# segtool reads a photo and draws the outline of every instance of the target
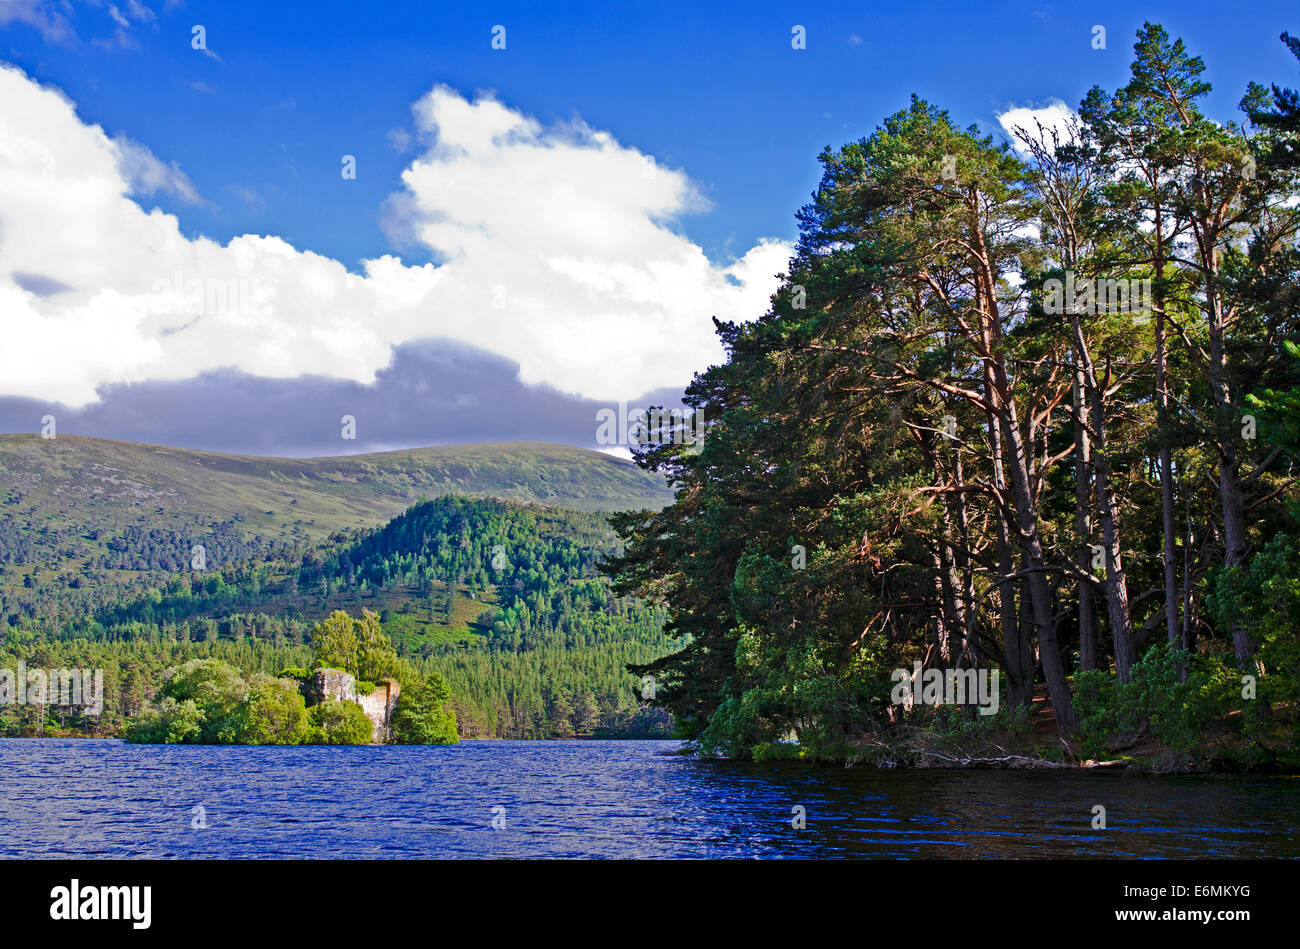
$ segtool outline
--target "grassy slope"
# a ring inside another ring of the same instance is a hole
[[[66,435],[47,441],[33,435],[0,435],[0,496],[0,515],[63,527],[111,527],[129,523],[166,528],[177,520],[242,518],[242,529],[268,537],[287,536],[296,524],[313,539],[339,529],[379,525],[422,497],[456,494],[527,500],[586,511],[662,507],[670,498],[663,484],[626,461],[593,451],[544,443],[473,444],[316,459],[287,459],[213,453]]]

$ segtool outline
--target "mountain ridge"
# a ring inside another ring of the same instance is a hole
[[[422,500],[448,496],[529,503],[591,514],[663,506],[671,499],[666,484],[627,461],[586,449],[538,442],[480,443],[306,459],[220,453],[62,434],[52,440],[25,433],[0,438],[0,615],[28,609],[53,616],[57,599],[66,605],[83,593],[85,610],[190,566],[194,556],[207,568],[262,558],[284,550],[324,542],[337,534],[376,528]]]
[[[665,484],[628,461],[585,448],[541,442],[491,442],[412,448],[347,455],[294,458],[208,451],[76,435],[45,439],[33,434],[0,434],[0,487],[27,496],[58,499],[107,500],[139,509],[149,501],[168,511],[176,505],[213,516],[237,514],[256,522],[254,511],[291,503],[295,514],[325,515],[330,529],[376,525],[422,498],[453,494],[527,501],[585,511],[613,511],[641,507],[661,508],[671,497]],[[338,504],[325,501],[344,502],[356,515],[339,522]],[[6,498],[6,503],[30,507]]]

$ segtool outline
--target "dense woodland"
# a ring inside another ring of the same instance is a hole
[[[110,528],[57,527],[27,519],[19,521],[4,515],[0,520],[0,619],[14,627],[26,621],[54,627],[69,617],[90,615],[169,582],[178,571],[190,570],[195,547],[203,547],[205,569],[218,569],[244,562],[292,555],[306,543],[267,538],[244,529],[237,519],[199,521],[177,528],[155,528],[137,523]]]
[[[666,652],[662,611],[613,594],[596,563],[619,546],[603,516],[508,502],[447,498],[421,503],[376,530],[334,534],[326,543],[289,555],[272,550],[253,560],[222,556],[224,566],[203,570],[174,569],[165,585],[136,581],[125,598],[106,597],[103,587],[77,592],[102,605],[92,611],[77,610],[81,598],[53,598],[57,622],[19,615],[0,618],[0,668],[74,666],[105,669],[106,711],[96,720],[85,720],[71,710],[21,705],[0,707],[0,729],[12,735],[67,728],[114,735],[164,687],[169,671],[198,659],[219,659],[245,676],[312,667],[312,634],[325,616],[340,609],[358,617],[371,610],[412,678],[441,674],[462,735],[511,738],[665,735],[670,716],[642,702],[639,680],[625,668]],[[174,543],[187,554],[191,537],[177,536]],[[154,556],[169,557],[165,543]]]
[[[1300,99],[1286,87],[1250,85],[1235,119],[1201,112],[1209,87],[1203,62],[1156,24],[1139,30],[1128,82],[1117,90],[1091,89],[1069,129],[1024,128],[1009,142],[956,126],[941,108],[916,98],[863,139],[821,153],[822,182],[798,216],[800,241],[769,312],[751,324],[717,324],[729,360],[696,377],[684,401],[708,420],[702,452],[664,434],[636,452],[640,465],[669,476],[677,501],[662,512],[615,515],[628,551],[609,565],[618,592],[662,602],[680,650],[636,669],[659,679],[657,699],[705,749],[738,755],[797,753],[863,757],[919,724],[1032,735],[1042,725],[1099,756],[1155,740],[1181,760],[1209,757],[1249,766],[1297,765],[1294,723],[1300,694],[1300,543],[1296,483],[1300,470],[1300,205]],[[892,668],[997,668],[1003,677],[1003,710],[996,725],[949,709],[902,709],[890,698]],[[1281,39],[1300,58],[1300,39]]]

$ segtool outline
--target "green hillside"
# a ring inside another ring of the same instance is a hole
[[[452,704],[464,736],[534,738],[598,734],[629,737],[667,734],[668,714],[645,707],[628,666],[655,660],[673,647],[663,631],[662,609],[614,594],[598,565],[622,548],[603,515],[518,502],[447,497],[417,504],[379,528],[334,535],[322,543],[257,557],[234,556],[223,567],[172,571],[161,581],[143,577],[122,588],[46,585],[23,590],[39,595],[35,612],[27,599],[0,613],[0,657],[46,665],[70,657],[106,670],[105,715],[92,723],[64,715],[43,723],[39,710],[0,716],[0,734],[31,734],[46,726],[115,734],[146,706],[170,667],[195,658],[221,658],[246,675],[301,666],[316,623],[339,608],[358,617],[371,610],[413,674],[441,673],[452,688]]]
[[[249,675],[303,664],[312,626],[334,610],[375,610],[399,654],[421,670],[446,675],[464,735],[531,738],[580,734],[663,734],[668,716],[642,707],[626,664],[647,662],[669,650],[659,611],[613,596],[595,566],[619,547],[604,514],[617,509],[662,508],[670,498],[664,483],[619,459],[583,449],[536,443],[468,445],[321,459],[284,459],[220,454],[72,436],[0,436],[0,655],[41,665],[71,656],[106,670],[108,713],[90,727],[112,735],[153,696],[168,667],[193,658],[219,657]],[[29,734],[50,724],[23,715],[0,723],[0,733]],[[197,547],[204,549],[201,568],[191,562]],[[59,713],[54,727],[76,726]]]
[[[69,435],[47,440],[24,434],[0,436],[0,484],[7,492],[5,513],[15,517],[37,510],[48,516],[58,511],[71,519],[116,508],[120,517],[184,514],[224,517],[240,514],[251,528],[274,532],[292,524],[314,525],[320,533],[352,526],[372,526],[393,516],[421,498],[448,494],[526,500],[583,511],[661,508],[671,499],[662,481],[637,469],[631,462],[586,449],[543,443],[484,443],[310,459],[293,459],[216,453]]]
[[[0,436],[0,605],[50,619],[68,605],[93,612],[109,598],[189,567],[193,547],[203,546],[208,568],[300,548],[337,533],[378,526],[421,499],[449,495],[528,501],[587,512],[663,507],[671,498],[663,482],[626,461],[594,451],[545,443],[472,444],[315,459],[291,459],[215,453],[68,435],[49,440],[26,434]]]

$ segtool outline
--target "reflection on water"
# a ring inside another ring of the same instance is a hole
[[[1092,857],[1300,857],[1300,778],[1159,777],[1093,772],[891,771],[699,761],[669,754],[677,742],[468,742],[452,747],[133,747],[116,741],[0,739],[0,853],[7,857],[612,857],[799,858]],[[1092,829],[1093,807],[1106,808],[1107,830]],[[791,827],[796,805],[806,812],[805,829]]]

